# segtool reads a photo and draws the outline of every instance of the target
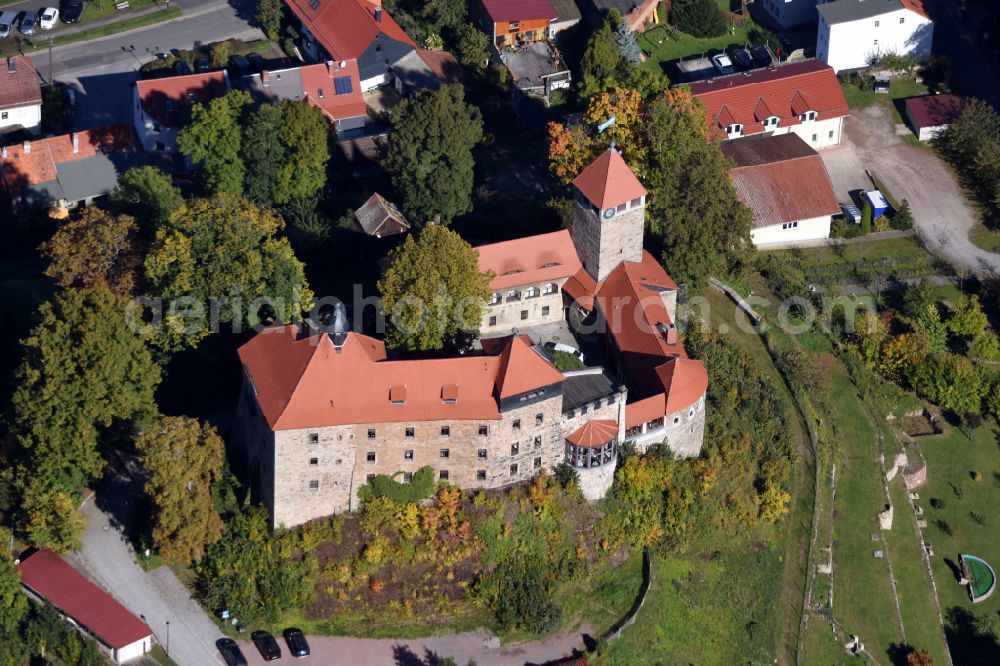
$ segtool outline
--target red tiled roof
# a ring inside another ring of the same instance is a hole
[[[565,377],[555,366],[532,349],[532,341],[526,336],[511,336],[500,354],[500,364],[496,384],[499,396],[502,399],[517,395],[563,381]]]
[[[708,384],[708,376],[706,368],[700,361],[684,358],[674,358],[656,369],[666,391],[666,400],[665,413],[670,414],[689,407],[699,400],[706,393]]]
[[[577,446],[590,447],[602,446],[616,439],[618,434],[618,425],[616,421],[611,419],[594,419],[587,422],[578,429],[566,437],[567,441]]]
[[[225,71],[217,71],[156,79],[138,80],[135,85],[143,111],[153,119],[165,126],[172,127],[179,127],[190,113],[191,107],[196,103],[206,103],[225,94],[229,87]]]
[[[485,245],[475,248],[479,256],[479,267],[482,272],[492,271],[496,274],[490,285],[492,290],[501,290],[528,284],[544,282],[572,276],[581,269],[581,264],[568,229],[560,231]]]
[[[548,0],[482,0],[484,7],[494,22],[503,22],[520,21],[536,19],[553,19],[558,16]]]
[[[780,126],[785,127],[801,123],[799,118],[806,110],[817,111],[817,121],[849,115],[849,108],[833,69],[819,60],[807,60],[770,69],[762,69],[691,84],[691,92],[706,108],[710,137],[718,136],[724,127],[736,123],[743,124],[743,134],[748,135],[765,131],[760,119],[756,118],[754,112],[762,102],[780,119]]]
[[[444,51],[434,51],[417,49],[416,52],[420,59],[424,62],[439,81],[444,84],[461,83],[464,78],[464,71],[457,59],[450,52]]]
[[[573,184],[593,205],[600,209],[616,206],[647,194],[648,193],[617,151],[610,149],[603,153],[574,179]]]
[[[380,22],[375,20],[375,9],[381,5],[365,0],[321,0],[314,10],[312,0],[284,0],[287,4],[334,60],[355,59],[361,56],[380,32],[393,40],[415,46],[414,42],[386,11],[382,10]]]
[[[73,152],[73,133],[29,141],[30,153],[24,151],[24,143],[14,144],[6,147],[7,158],[0,157],[4,178],[16,191],[24,187],[54,180],[57,175],[58,165],[67,162],[94,157],[98,152],[111,152],[133,148],[135,144],[135,135],[132,126],[124,124],[118,124],[102,128],[98,128],[75,133],[78,145],[78,152]]]
[[[98,637],[101,642],[115,649],[122,648],[150,636],[151,629],[111,596],[89,581],[52,551],[44,549],[38,551],[17,565],[21,573],[22,583]]]
[[[899,0],[900,4],[905,8],[910,10],[931,20],[932,17],[923,0]]]
[[[6,109],[34,105],[40,105],[42,101],[40,86],[37,73],[30,58],[26,56],[13,56],[6,61],[0,60],[0,109]],[[15,69],[13,73],[9,72],[9,63],[13,64]]]
[[[597,291],[598,285],[594,279],[586,270],[582,268],[564,283],[563,289],[579,306],[588,311],[593,310],[594,296]]]
[[[928,95],[906,99],[904,103],[906,114],[918,130],[925,127],[932,127],[949,124],[957,120],[961,112],[962,104],[962,99],[956,95],[950,94],[941,94],[939,95]]]
[[[361,117],[367,114],[365,103],[361,91],[359,70],[356,59],[344,60],[345,66],[341,69],[339,63],[329,64],[323,63],[300,66],[299,71],[303,88],[303,93],[310,102],[322,110],[334,120]],[[348,76],[351,81],[351,92],[338,95],[334,86],[334,77]]]

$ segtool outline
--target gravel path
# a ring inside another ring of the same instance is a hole
[[[822,155],[840,197],[845,196],[842,187],[868,187],[863,169],[870,168],[898,200],[907,199],[911,206],[917,231],[925,240],[930,250],[941,256],[957,268],[965,268],[981,276],[1000,272],[1000,255],[982,250],[969,241],[969,232],[978,221],[975,210],[966,199],[952,170],[934,152],[906,144],[895,132],[890,110],[881,106],[874,106],[855,112],[845,121],[843,145],[839,148],[823,151]]]

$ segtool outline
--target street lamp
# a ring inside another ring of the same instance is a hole
[[[168,657],[169,656],[170,634],[170,622],[168,619],[166,622],[167,636],[166,649],[166,653]]]

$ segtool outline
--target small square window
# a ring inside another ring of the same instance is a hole
[[[544,421],[544,415],[541,413],[539,413],[535,415],[535,425],[542,425]]]
[[[309,459],[309,465],[312,466],[318,466],[318,458],[314,457]]]
[[[510,465],[510,475],[513,476],[517,475],[518,471],[518,464],[514,464]]]
[[[512,428],[515,430],[520,430],[521,428],[521,420],[519,419],[515,419],[512,423]]]
[[[487,459],[487,449],[478,449],[477,455],[479,459]]]
[[[528,319],[529,311],[527,310],[522,310],[520,313],[520,319],[523,321]]]
[[[312,490],[318,490],[319,488],[319,481],[317,480],[311,480],[309,483],[309,489]]]
[[[444,459],[448,459],[450,456],[450,450],[448,449],[440,449],[440,454],[439,452],[440,457]]]
[[[540,457],[535,457],[533,463],[534,468],[537,469],[541,467],[542,465],[542,458]]]
[[[490,316],[488,322],[489,326],[495,326],[497,323],[497,317],[495,316]]]
[[[832,130],[831,129],[828,133],[828,139],[833,139],[834,137],[834,131]]]
[[[403,477],[403,481],[406,483],[411,483],[413,478],[413,474],[408,472],[404,472]]]
[[[478,481],[485,481],[486,479],[486,471],[484,470],[477,470],[476,475],[477,482]]]
[[[900,24],[904,24],[905,22],[905,17],[900,17],[899,22]]]
[[[376,462],[376,452],[374,451],[368,451],[366,455],[366,458],[367,462],[372,463]]]
[[[550,313],[550,307],[548,306],[543,306],[542,309],[542,316],[548,316]]]
[[[310,433],[308,439],[309,443],[314,444],[318,443],[319,441],[319,434],[317,433]]]
[[[442,426],[440,429],[440,433],[442,437],[449,437],[450,435],[450,426]]]
[[[812,136],[811,141],[814,143],[818,141],[818,134],[812,134]]]
[[[679,424],[680,420],[680,417],[675,416],[673,420],[674,425]]]
[[[880,21],[876,20],[875,23],[875,27],[879,27],[880,25]]]
[[[481,436],[487,436],[488,434],[488,426],[482,425],[481,424],[478,428],[478,435]]]
[[[366,476],[366,481],[369,485],[370,484],[374,481],[376,475],[374,474],[369,474],[367,475]]]
[[[443,481],[447,481],[449,478],[449,474],[448,470],[440,470],[439,473],[439,479]]]
[[[414,438],[415,436],[415,428],[413,427],[406,427],[405,430],[405,437],[408,438]]]
[[[375,439],[376,437],[376,430],[374,429],[368,429],[367,432],[367,438],[370,439]]]
[[[404,459],[407,460],[413,460],[414,458],[414,451],[412,450],[405,450],[404,453]]]
[[[534,447],[536,448],[541,447],[542,443],[542,435],[538,435],[534,437]]]
[[[510,451],[511,449],[511,455],[517,455],[519,452],[519,443],[515,442],[516,443],[511,444]]]

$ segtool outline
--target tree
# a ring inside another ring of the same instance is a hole
[[[861,235],[866,235],[871,234],[873,222],[873,210],[870,202],[866,197],[862,209],[862,219],[860,229]]]
[[[570,127],[555,122],[548,122],[550,171],[564,184],[570,183],[594,158],[594,141],[586,125],[580,124]]]
[[[521,627],[534,634],[542,634],[554,628],[561,617],[561,611],[552,598],[551,578],[543,570],[543,563],[536,558],[517,551],[513,556],[503,559],[480,588],[493,590],[488,596],[488,602],[501,629],[507,631]]]
[[[14,640],[20,626],[21,622],[28,610],[28,598],[21,592],[20,574],[6,548],[2,548],[0,554],[0,643],[5,643],[9,640]],[[8,536],[5,530],[0,530],[0,541],[6,544],[8,540]]]
[[[616,43],[619,55],[622,60],[633,65],[640,64],[642,54],[636,34],[628,26],[627,22],[623,20],[619,22],[616,32]]]
[[[194,345],[211,332],[211,327],[219,323],[235,325],[257,325],[263,316],[287,323],[310,307],[312,295],[305,278],[303,265],[296,257],[287,239],[275,236],[284,226],[283,220],[274,212],[256,205],[239,196],[222,195],[211,198],[194,200],[185,204],[172,215],[167,225],[159,230],[143,266],[152,295],[163,299],[169,308],[162,325],[156,332],[154,343],[166,350],[175,350]]]
[[[907,666],[934,666],[933,658],[931,657],[930,653],[922,649],[911,649],[907,656]]]
[[[181,152],[203,168],[206,187],[212,193],[242,194],[245,169],[244,162],[240,157],[242,117],[246,108],[251,105],[251,98],[247,92],[235,88],[223,96],[212,100],[207,104],[194,104],[191,123],[179,131],[177,143]]]
[[[879,372],[893,381],[901,382],[912,373],[914,367],[924,359],[930,352],[930,344],[926,336],[914,333],[904,333],[890,339],[883,345],[878,365]]]
[[[131,168],[123,174],[110,197],[111,208],[115,213],[128,215],[135,219],[144,235],[151,237],[159,227],[165,223],[172,211],[179,207],[183,200],[180,190],[174,186],[171,177],[155,167],[146,166]]]
[[[44,489],[53,486],[71,493],[101,473],[104,463],[97,448],[99,430],[117,421],[141,420],[155,411],[154,391],[160,380],[160,370],[142,341],[130,328],[114,296],[104,289],[70,290],[57,292],[53,299],[40,306],[36,326],[22,343],[23,360],[16,374],[17,387],[12,398],[15,432],[25,453],[32,477],[30,483]]]
[[[281,0],[257,0],[257,12],[256,16],[259,24],[271,41],[277,41],[280,31],[282,4]]]
[[[981,369],[975,366],[969,359],[951,353],[932,353],[923,362],[915,366],[908,378],[911,385],[920,395],[945,409],[961,414],[979,413],[982,407],[982,401],[990,387]]]
[[[1000,420],[1000,383],[995,383],[990,390],[986,400],[985,407],[986,413],[996,419]]]
[[[726,32],[726,20],[721,8],[715,0],[672,0],[669,17],[670,23],[682,31],[695,37],[702,38],[718,37]]]
[[[958,299],[946,323],[947,330],[954,336],[964,339],[973,339],[981,335],[987,328],[989,324],[986,314],[983,312],[978,295],[966,295],[962,294]]]
[[[483,315],[485,304],[491,293],[489,285],[493,275],[480,273],[477,253],[458,234],[438,225],[426,225],[416,239],[411,235],[389,255],[389,265],[377,283],[391,326],[385,338],[390,347],[405,347],[412,350],[439,350],[447,348],[463,349],[468,343],[471,333],[477,330]]]
[[[233,52],[233,45],[228,39],[217,43],[211,47],[209,56],[212,67],[219,68],[226,67]]]
[[[79,549],[85,524],[78,512],[78,500],[68,492],[51,486],[45,483],[30,480],[22,483],[23,490],[21,511],[23,515],[21,527],[31,545],[37,548],[46,548],[59,552]]]
[[[863,310],[858,316],[855,322],[854,336],[863,359],[868,367],[874,368],[879,361],[881,349],[888,335],[888,329],[885,320],[875,312],[870,310]]]
[[[279,107],[271,104],[263,104],[251,114],[243,133],[244,137],[241,148],[241,155],[246,168],[244,179],[244,194],[253,202],[265,205],[273,205],[275,201],[275,175],[286,160],[286,149],[281,140],[280,136],[284,123],[284,118]]]
[[[278,107],[284,121],[277,137],[284,148],[284,158],[274,176],[275,184],[273,199],[276,204],[286,204],[295,199],[316,198],[326,183],[326,166],[330,156],[329,148],[330,124],[321,110],[305,100],[283,100]]]
[[[185,563],[201,559],[206,546],[218,540],[223,530],[223,522],[213,507],[212,484],[220,478],[224,460],[224,444],[212,426],[203,425],[193,418],[163,416],[142,431],[135,444],[148,475],[144,490],[152,503],[152,544],[163,557]]]
[[[456,30],[466,21],[467,9],[465,0],[425,0],[422,12],[423,16],[431,20],[434,32],[440,32],[444,29]]]
[[[929,346],[930,351],[935,352],[942,352],[946,349],[948,340],[948,333],[946,325],[941,321],[939,312],[936,304],[930,304],[924,311],[913,323],[914,331],[925,338]]]
[[[471,149],[483,139],[482,117],[478,109],[466,103],[461,85],[444,85],[436,91],[425,90],[400,103],[393,115],[392,139],[385,163],[394,187],[402,196],[404,210],[408,217],[419,224],[440,214],[442,223],[449,223],[455,216],[471,211],[474,161]]]
[[[618,47],[618,41],[616,35],[616,24],[613,17],[617,12],[613,10],[605,19],[603,25],[590,36],[587,46],[581,61],[581,78],[578,90],[581,97],[587,98],[616,84],[615,77],[621,58]]]
[[[324,245],[330,237],[331,229],[329,221],[316,210],[316,203],[314,199],[295,199],[285,206],[283,211],[288,225],[288,234],[293,246],[297,250],[308,253],[316,250]]]
[[[108,289],[121,299],[131,296],[137,284],[138,270],[140,263],[136,233],[137,229],[134,219],[126,215],[113,215],[97,208],[86,208],[78,219],[68,221],[60,227],[49,241],[41,246],[41,253],[52,261],[45,271],[45,275],[54,278],[58,286],[80,288],[102,287]]]
[[[912,319],[918,319],[922,317],[927,313],[929,308],[935,305],[936,301],[936,297],[934,291],[934,287],[927,278],[923,278],[918,282],[907,286],[903,294],[903,305],[902,310],[905,315]]]
[[[456,43],[456,53],[461,64],[472,70],[478,75],[483,74],[489,57],[489,39],[487,35],[473,24],[466,22],[459,28]]]

